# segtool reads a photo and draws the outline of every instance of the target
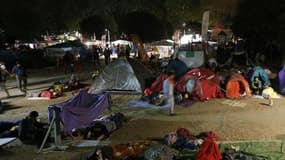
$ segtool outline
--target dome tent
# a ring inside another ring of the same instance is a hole
[[[243,76],[238,74],[234,74],[228,82],[226,86],[226,97],[229,98],[234,99],[238,99],[242,97],[242,95],[247,96],[245,97],[250,97],[252,95],[251,93],[249,84]]]
[[[143,91],[146,87],[146,82],[147,80],[152,78],[152,75],[150,71],[146,69],[147,68],[138,62],[131,59],[120,58],[107,66],[102,70],[100,75],[95,79],[94,84],[90,89],[88,93],[97,94],[105,91],[109,92],[130,93],[143,93]]]

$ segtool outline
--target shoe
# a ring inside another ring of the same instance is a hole
[[[175,116],[177,114],[172,113],[168,114],[171,116]]]

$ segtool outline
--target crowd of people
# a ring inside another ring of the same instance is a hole
[[[114,44],[112,45],[107,44],[103,47],[99,45],[96,45],[91,47],[90,51],[92,54],[93,63],[97,66],[99,66],[101,65],[100,61],[100,57],[103,56],[104,56],[105,61],[105,65],[108,65],[111,61],[111,55],[116,55],[119,57],[125,57],[129,58],[130,56],[131,50],[132,50],[130,46],[128,45],[119,45],[121,44],[115,45]]]

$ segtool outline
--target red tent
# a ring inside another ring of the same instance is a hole
[[[181,93],[186,92],[186,85],[187,83],[190,79],[195,80],[193,89],[191,93],[194,99],[201,100],[207,100],[219,97],[222,93],[220,89],[220,82],[217,75],[213,72],[211,70],[204,68],[200,68],[202,69],[194,69],[186,73],[178,82],[176,86],[176,91]]]
[[[161,74],[163,75],[160,75],[156,81],[152,84],[151,89],[153,92],[160,93],[163,89],[163,84],[164,80],[165,80],[169,77],[165,74]]]

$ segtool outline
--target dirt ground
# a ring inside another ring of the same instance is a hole
[[[128,123],[122,128],[112,134],[109,140],[113,142],[124,142],[146,140],[152,138],[159,138],[170,132],[175,130],[180,127],[188,128],[195,134],[205,131],[214,131],[219,135],[222,141],[249,140],[276,140],[285,139],[285,107],[283,107],[285,99],[278,99],[274,100],[274,106],[270,107],[263,104],[267,102],[266,100],[253,98],[241,100],[234,100],[220,99],[203,102],[198,102],[188,107],[176,106],[176,111],[177,115],[172,117],[168,116],[168,110],[137,108],[128,107],[128,101],[139,98],[137,96],[117,95],[112,95],[112,108],[113,112],[123,112],[129,119]],[[11,106],[2,114],[0,114],[0,120],[17,120],[22,118],[28,114],[31,110],[36,110],[40,113],[40,117],[45,121],[48,115],[47,110],[48,105],[61,102],[69,98],[72,95],[69,93],[62,97],[54,100],[30,101],[22,97],[13,98],[6,101]],[[26,158],[35,160],[64,159],[69,160],[80,159],[93,149],[77,149],[73,148],[69,149],[65,152],[54,152],[46,154],[35,154],[36,148],[32,146],[22,146],[3,150],[1,156],[6,160],[14,160]],[[103,114],[108,114],[111,112],[107,111]],[[236,106],[231,104],[242,104]]]

